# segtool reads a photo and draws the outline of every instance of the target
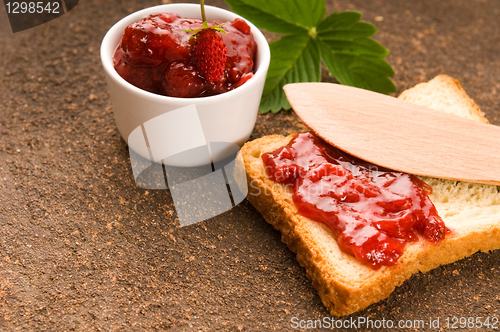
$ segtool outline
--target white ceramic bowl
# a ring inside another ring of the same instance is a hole
[[[101,60],[105,71],[116,123],[121,135],[133,150],[143,157],[149,159],[150,153],[144,144],[136,144],[136,140],[129,139],[130,133],[141,131],[141,125],[148,123],[155,130],[161,129],[156,118],[183,107],[190,109],[194,104],[198,115],[206,142],[220,142],[233,143],[240,146],[247,141],[254,127],[270,60],[270,50],[264,35],[251,23],[247,21],[257,44],[257,53],[254,68],[254,76],[241,86],[231,91],[214,96],[199,98],[178,98],[159,95],[142,90],[125,81],[115,70],[113,64],[113,55],[127,26],[154,13],[171,12],[187,18],[201,18],[200,6],[196,4],[167,4],[144,9],[127,16],[115,24],[104,37],[101,46]],[[193,113],[171,112],[179,116],[169,116],[169,125],[156,135],[163,139],[162,143],[163,154],[170,154],[199,146],[202,138],[191,129],[197,125],[190,123]],[[205,6],[207,20],[232,21],[240,16],[226,10],[210,6]],[[190,158],[191,160],[174,161],[173,166],[197,166],[205,162]],[[152,159],[157,162],[166,161],[158,152]],[[188,114],[187,118],[182,114]]]

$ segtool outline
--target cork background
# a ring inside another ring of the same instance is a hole
[[[0,4],[0,331],[291,331],[291,318],[320,319],[329,315],[293,254],[280,240],[280,236],[246,200],[235,208],[209,220],[187,227],[179,227],[171,196],[167,190],[147,190],[136,187],[132,174],[127,147],[117,131],[99,54],[100,43],[105,33],[116,21],[137,10],[162,3],[158,1],[82,0],[73,10],[57,19],[29,30],[13,34],[8,23],[5,7]],[[326,0],[328,11],[360,10],[364,19],[380,28],[375,38],[390,50],[388,60],[396,71],[394,82],[400,91],[444,73],[458,79],[493,124],[500,125],[500,27],[498,22],[500,2],[496,0],[415,1],[397,0]],[[387,299],[344,319],[365,317],[398,321],[440,319],[440,330],[446,331],[445,318],[450,317],[500,317],[500,251],[488,253],[477,253],[466,259],[410,278]],[[259,116],[252,138],[275,133],[286,134],[305,129],[292,111]],[[222,0],[206,0],[207,4],[228,8]]]

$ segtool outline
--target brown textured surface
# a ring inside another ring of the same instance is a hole
[[[11,34],[4,7],[0,7],[0,330],[68,331],[133,330],[228,330],[289,330],[291,318],[312,319],[329,315],[293,255],[280,240],[280,236],[246,201],[234,209],[210,220],[185,228],[178,227],[168,192],[139,189],[135,186],[129,165],[128,152],[116,129],[99,58],[100,41],[109,27],[124,15],[160,1],[104,1],[82,0],[71,12],[58,19],[27,31]],[[500,35],[498,2],[493,0],[421,1],[356,1],[326,1],[330,10],[356,9],[363,12],[365,20],[375,23],[380,28],[376,38],[392,51],[388,60],[396,69],[395,83],[400,91],[443,72],[457,78],[493,124],[500,125],[500,81]],[[500,256],[498,252],[475,254],[471,258],[412,277],[388,298],[354,315],[376,319],[409,320],[441,317],[441,329],[447,316],[500,316]],[[259,116],[253,138],[273,133],[286,134],[304,129],[293,113],[284,112],[279,114]],[[210,5],[225,6],[222,1],[207,1]]]

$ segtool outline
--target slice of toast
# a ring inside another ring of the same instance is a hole
[[[337,316],[351,314],[385,298],[414,273],[427,271],[441,265],[453,262],[479,251],[500,249],[500,187],[430,178],[421,178],[433,187],[431,198],[446,225],[452,232],[437,246],[423,240],[407,245],[396,266],[389,267],[385,266],[376,271],[361,263],[355,258],[341,251],[328,226],[299,215],[292,199],[292,192],[280,184],[268,179],[260,156],[266,152],[271,152],[288,143],[293,136],[271,135],[246,143],[242,149],[242,155],[246,169],[249,192],[247,198],[269,223],[282,233],[282,241],[293,251],[297,253],[297,257],[330,313]],[[479,121],[487,122],[479,108],[467,95],[456,80],[444,75],[440,75],[429,82],[420,84],[402,93],[400,98],[425,106]]]

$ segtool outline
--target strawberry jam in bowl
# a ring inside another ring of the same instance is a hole
[[[202,19],[183,18],[179,15],[174,13],[160,13],[151,15],[130,25],[126,28],[120,44],[113,55],[114,67],[121,77],[133,85],[144,90],[166,96],[188,98],[209,96],[227,92],[241,86],[253,76],[253,70],[257,45],[254,39],[249,25],[242,18],[237,18],[230,22],[213,21],[207,25],[214,28],[203,29]]]
[[[249,139],[254,127],[270,60],[270,51],[266,38],[253,24],[234,13],[217,7],[205,6],[207,25],[203,23],[199,4],[167,4],[141,10],[124,18],[111,27],[101,43],[101,59],[105,72],[115,120],[120,134],[134,152],[147,159],[152,155],[145,144],[136,144],[128,138],[137,128],[155,121],[157,117],[172,113],[181,113],[171,118],[169,128],[161,129],[171,133],[153,133],[158,137],[170,137],[163,142],[165,151],[182,151],[184,145],[193,147],[212,142],[226,142],[241,146]],[[193,159],[173,166],[198,166],[203,164]],[[184,108],[190,112],[195,109],[194,115],[182,117]]]

